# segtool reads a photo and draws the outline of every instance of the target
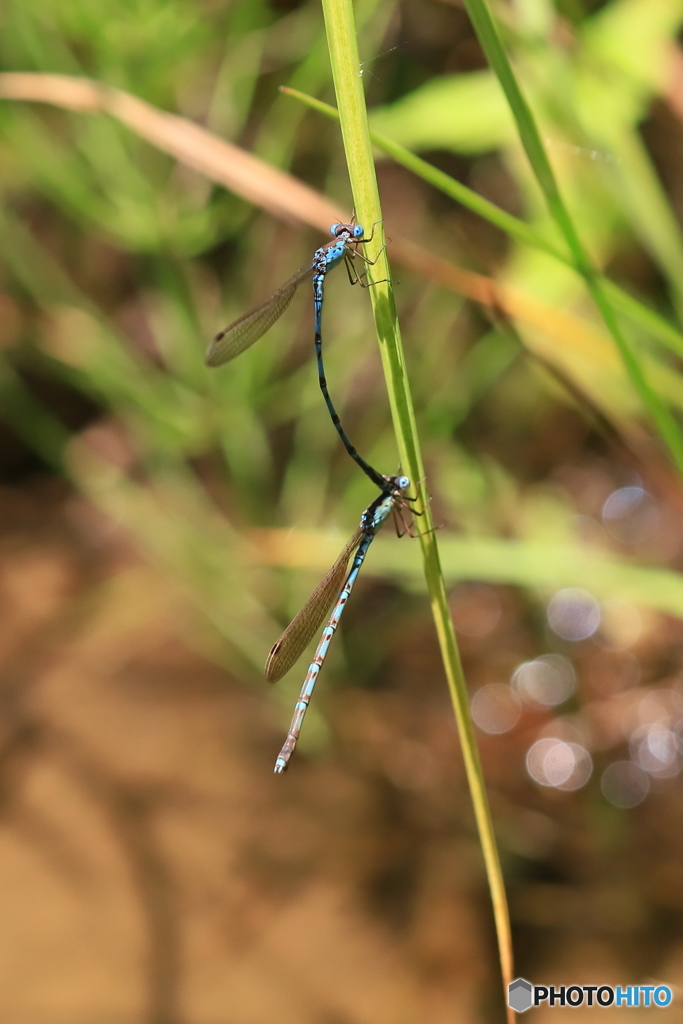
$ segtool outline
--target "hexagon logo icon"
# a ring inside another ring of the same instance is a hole
[[[519,1013],[526,1011],[532,1006],[532,985],[526,980],[522,978],[518,978],[508,986],[508,1005],[514,1010]]]

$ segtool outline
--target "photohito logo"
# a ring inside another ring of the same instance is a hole
[[[514,1010],[519,1013],[546,1003],[550,1006],[574,1007],[585,1006],[667,1007],[672,1001],[672,989],[665,985],[635,985],[629,986],[589,985],[551,986],[533,985],[525,979],[519,977],[508,986],[508,1005]]]

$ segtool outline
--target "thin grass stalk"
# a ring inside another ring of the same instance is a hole
[[[466,770],[492,897],[503,979],[506,986],[512,978],[512,950],[509,917],[501,869],[471,716],[464,676],[449,608],[434,528],[424,482],[424,471],[386,251],[383,247],[382,215],[370,140],[351,0],[323,0],[323,9],[343,139],[358,220],[366,227],[375,225],[375,239],[366,248],[368,257],[377,261],[370,269],[371,295],[384,370],[402,467],[418,490],[420,518],[420,537],[425,576],[451,699],[461,740]]]
[[[593,265],[581,241],[570,214],[563,200],[531,110],[521,90],[489,9],[486,0],[464,0],[465,6],[488,61],[499,80],[517,125],[518,132],[535,176],[547,202],[551,214],[559,228],[572,254],[576,268],[582,276],[608,330],[616,344],[628,373],[646,409],[666,443],[679,470],[683,473],[683,436],[676,421],[668,408],[649,384],[641,364],[622,333],[598,271]]]

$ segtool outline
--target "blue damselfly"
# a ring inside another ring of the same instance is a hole
[[[286,310],[299,286],[305,281],[312,279],[314,298],[315,342],[320,387],[333,423],[348,453],[373,482],[384,492],[391,486],[390,478],[379,473],[360,456],[345,432],[330,396],[324,372],[321,329],[324,278],[329,271],[344,260],[351,284],[363,283],[363,274],[358,274],[353,260],[359,258],[366,264],[373,264],[359,250],[359,246],[371,241],[373,234],[364,239],[364,230],[359,224],[339,224],[331,225],[332,240],[317,250],[309,267],[300,270],[256,307],[240,317],[214,338],[207,352],[206,361],[209,366],[217,367],[234,358],[257,341]]]
[[[364,511],[358,528],[344,548],[332,567],[301,610],[285,630],[270,652],[266,665],[266,678],[275,683],[293,666],[319,628],[334,602],[334,608],[325,627],[304,681],[286,740],[276,761],[274,772],[281,773],[285,770],[296,745],[306,711],[332,639],[372,541],[391,512],[398,514],[410,499],[405,497],[405,491],[411,485],[407,476],[387,477],[383,492]],[[350,572],[346,574],[349,559],[355,550],[355,555]]]

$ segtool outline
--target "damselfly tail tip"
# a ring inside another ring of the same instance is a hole
[[[291,737],[288,738],[278,755],[275,763],[274,770],[274,774],[282,774],[287,770],[290,758],[293,751],[293,747],[290,744]]]

